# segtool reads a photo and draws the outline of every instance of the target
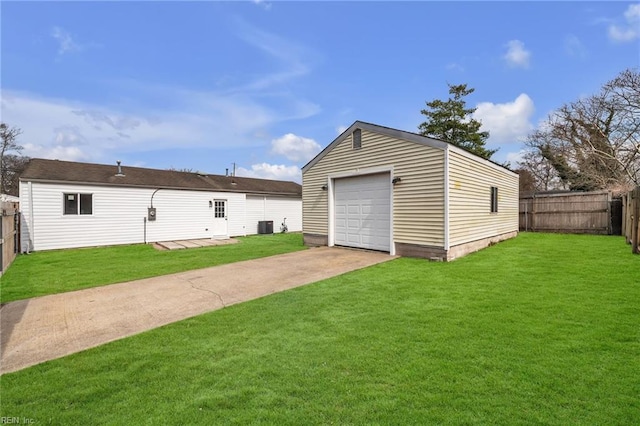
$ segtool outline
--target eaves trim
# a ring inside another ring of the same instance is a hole
[[[158,189],[158,188],[172,190],[208,192],[237,193],[264,195],[275,195],[282,196],[301,197],[301,193],[265,191],[257,191],[235,190],[211,188],[197,188],[187,187],[165,186],[126,184],[119,184],[99,182],[65,181],[67,180],[36,179],[25,177],[21,177],[19,180],[26,183],[28,182],[50,184],[62,184],[86,186],[96,186],[122,188],[153,189]]]

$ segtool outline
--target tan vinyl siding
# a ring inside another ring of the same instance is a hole
[[[378,167],[393,167],[393,175],[403,180],[393,187],[393,228],[394,242],[442,246],[444,242],[444,150],[417,143],[398,139],[362,129],[362,147],[353,150],[351,136],[347,137],[303,174],[303,232],[310,234],[328,235],[328,191],[323,191],[321,187],[328,183],[327,176],[338,173],[358,173],[362,169]]]
[[[328,191],[320,189],[327,183],[327,179],[325,175],[315,173],[313,168],[303,175],[303,187],[302,191],[303,207],[302,213],[303,225],[303,232],[313,234],[328,235]]]
[[[449,209],[450,247],[518,230],[518,177],[507,170],[478,159],[474,159],[451,148],[449,156]],[[498,188],[498,213],[491,213],[491,186]]]

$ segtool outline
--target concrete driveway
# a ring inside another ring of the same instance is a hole
[[[235,304],[328,278],[393,259],[389,254],[349,249],[321,247],[303,251],[112,285],[12,302],[0,307],[0,347],[1,355],[0,374],[11,372],[187,318]]]

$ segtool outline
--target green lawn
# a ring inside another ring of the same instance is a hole
[[[242,424],[363,424],[635,425],[640,423],[640,256],[633,256],[621,237],[526,234],[450,263],[433,263],[422,260],[402,258],[335,278],[206,314],[80,353],[3,376],[1,416],[28,417],[42,424]]]
[[[0,302],[5,303],[10,301],[104,285],[178,272],[290,252],[304,249],[300,232],[286,234],[260,235],[239,238],[240,242],[236,244],[171,251],[158,251],[150,245],[135,245],[36,252],[28,255],[20,255],[8,269],[0,281]]]

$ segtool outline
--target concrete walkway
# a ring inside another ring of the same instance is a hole
[[[390,255],[382,253],[338,248],[320,247],[292,253],[135,281],[12,302],[0,307],[0,329],[1,355],[0,374],[19,370],[42,362],[60,357],[187,318],[235,304],[314,282],[393,259]]]

